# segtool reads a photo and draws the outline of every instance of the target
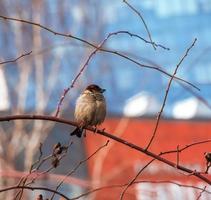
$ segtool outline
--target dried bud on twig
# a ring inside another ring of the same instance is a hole
[[[59,159],[57,157],[53,157],[51,163],[54,168],[56,168],[59,164]]]
[[[61,146],[62,147],[60,142],[58,142],[58,143],[54,145],[53,150],[53,155],[61,154],[62,152]]]
[[[57,149],[57,148],[61,147],[61,143],[59,141],[58,143],[54,145],[53,150]]]
[[[59,155],[64,151],[68,149],[68,147],[66,146],[62,146],[61,143],[58,142],[58,143],[54,145],[53,150],[53,154],[54,156]]]
[[[55,148],[54,155],[58,155],[61,154],[63,150],[62,147],[60,147],[56,149]]]

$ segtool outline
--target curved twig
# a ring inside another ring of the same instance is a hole
[[[97,48],[99,48],[96,45],[84,39],[78,37],[71,34],[66,34],[58,32],[55,31],[48,27],[38,23],[26,20],[9,17],[0,15],[0,17],[1,19],[15,21],[28,24],[35,26],[36,26],[49,32],[55,35],[57,35],[68,38],[71,38],[86,44],[96,49]],[[133,59],[117,51],[110,50],[108,49],[100,48],[99,50],[104,52],[116,55],[121,57],[132,62],[133,63],[141,67],[142,67],[155,70],[160,72],[170,77],[172,77],[172,75],[164,70],[162,68],[153,66],[147,65],[140,63]],[[174,78],[187,84],[193,87],[198,90],[200,90],[198,87],[191,83],[180,78],[175,76]]]
[[[108,133],[103,130],[97,130],[94,128],[89,126],[85,128],[88,130],[97,133],[113,140],[129,147],[135,150],[143,153],[155,159],[172,167],[180,170],[198,178],[211,185],[211,180],[210,180],[205,176],[198,172],[194,170],[192,170],[181,165],[177,165],[177,164],[162,157],[156,154],[141,147],[129,142],[125,140],[115,136],[115,135]],[[79,125],[75,122],[73,122],[62,118],[52,117],[54,116],[38,115],[30,115],[24,114],[26,115],[18,115],[6,116],[0,117],[0,121],[22,120],[45,120],[57,122],[77,127]]]
[[[49,188],[47,187],[39,187],[23,186],[10,186],[12,187],[8,187],[1,189],[0,188],[0,193],[8,191],[17,189],[21,189],[32,190],[32,191],[36,190],[40,190],[47,191],[58,194],[59,195],[65,199],[67,200],[71,200],[71,198],[69,198],[65,195],[60,192],[57,191]]]
[[[143,23],[146,30],[151,43],[154,49],[156,50],[156,46],[154,42],[152,40],[151,34],[145,21],[143,17],[139,11],[130,4],[130,3],[125,0],[122,1],[133,11],[139,16],[142,22]]]
[[[208,194],[211,194],[211,191],[209,191],[203,188],[191,185],[181,184],[176,182],[170,181],[152,181],[138,180],[133,183],[134,184],[146,183],[159,184],[173,184],[178,186],[179,187],[191,188],[202,191]],[[80,195],[70,199],[72,200],[76,200],[89,195],[95,192],[102,191],[100,190],[115,188],[119,188],[123,187],[127,185],[127,182],[126,184],[122,184],[110,185],[104,186],[90,190]]]
[[[146,150],[149,148],[153,141],[155,137],[157,131],[161,116],[165,106],[165,102],[166,103],[169,91],[170,88],[174,77],[176,74],[179,67],[183,61],[187,56],[189,52],[193,47],[195,44],[197,40],[196,37],[189,48],[188,48],[183,56],[177,65],[175,69],[172,77],[171,77],[167,86],[166,92],[164,98],[163,103],[161,107],[160,111],[157,118],[155,127],[152,135],[148,144],[146,148]]]
[[[21,55],[14,59],[9,60],[1,62],[0,61],[0,65],[2,65],[15,62],[22,58],[23,57],[30,55],[32,52],[32,51],[25,53]]]

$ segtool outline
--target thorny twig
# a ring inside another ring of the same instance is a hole
[[[149,148],[153,141],[155,137],[157,131],[161,116],[165,106],[167,99],[169,91],[170,88],[174,77],[176,74],[179,67],[183,61],[187,56],[189,52],[193,47],[195,44],[197,40],[196,37],[191,45],[186,51],[184,55],[179,62],[176,67],[172,76],[169,81],[164,98],[163,103],[161,107],[159,114],[158,112],[158,116],[157,118],[155,127],[151,138],[150,139],[150,140],[146,148],[146,150]]]

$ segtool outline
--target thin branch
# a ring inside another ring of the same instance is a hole
[[[207,194],[211,194],[211,191],[209,191],[203,188],[191,185],[181,184],[176,182],[170,181],[148,181],[142,180],[144,181],[138,180],[133,183],[134,184],[146,183],[157,184],[173,184],[178,186],[179,187],[191,188],[202,191],[206,192]],[[118,188],[125,187],[128,183],[124,184],[120,184],[104,186],[90,190],[76,197],[70,199],[72,200],[76,200],[89,195],[96,192],[106,189]]]
[[[31,173],[33,168],[34,168],[34,166],[40,162],[43,154],[42,149],[43,144],[41,143],[40,142],[39,149],[39,156],[37,161],[36,161],[32,164],[29,172]]]
[[[33,25],[45,30],[54,34],[54,35],[58,35],[60,36],[72,38],[89,45],[95,48],[96,48],[96,46],[90,42],[79,37],[75,36],[71,34],[67,34],[58,32],[46,26],[39,23],[34,22],[32,21],[26,20],[15,18],[4,16],[0,15],[0,19],[1,18],[5,20],[9,20],[24,23]],[[164,49],[166,50],[170,50],[170,49],[160,44],[156,44],[155,42],[149,41],[145,39],[144,38],[137,35],[138,34],[133,34],[128,31],[121,30],[120,33],[127,34],[131,36],[133,36],[137,37],[143,41],[148,44],[151,44],[155,46],[155,47],[159,47]]]
[[[156,48],[155,44],[152,40],[152,38],[150,32],[144,19],[140,12],[129,3],[125,0],[122,1],[133,11],[139,16],[142,21],[142,23],[143,23],[146,30],[149,38],[150,40],[150,42],[155,50],[156,50]]]
[[[66,34],[57,32],[48,27],[45,26],[38,23],[21,19],[13,18],[0,15],[0,18],[7,20],[15,21],[28,24],[35,26],[36,26],[49,32],[55,35],[59,35],[59,36],[71,38],[81,42],[90,46],[94,48],[98,48],[96,45],[88,41],[70,34]],[[125,55],[120,53],[121,52],[100,48],[102,49],[98,49],[101,51],[115,55],[116,55],[132,62],[140,67],[142,67],[155,70],[160,72],[170,77],[172,77],[172,75],[164,70],[162,68],[149,65],[147,65],[140,63],[133,59]],[[174,78],[187,84],[193,87],[198,90],[200,90],[198,87],[191,83],[180,78],[175,76]]]
[[[9,63],[13,63],[26,56],[30,55],[32,52],[32,51],[25,53],[14,59],[9,60],[1,62],[0,61],[0,65],[8,64]]]
[[[35,182],[36,179],[40,176],[45,174],[49,172],[55,168],[55,166],[52,166],[50,167],[46,170],[40,173],[39,173],[35,174],[37,172],[44,163],[50,159],[54,158],[56,155],[57,159],[58,164],[59,163],[61,159],[65,156],[66,156],[67,152],[69,148],[69,147],[74,143],[70,140],[67,146],[64,149],[64,146],[60,147],[62,148],[59,156],[54,152],[55,150],[53,149],[53,153],[42,158],[43,153],[42,150],[42,143],[40,143],[39,150],[40,154],[38,160],[34,162],[31,166],[28,174],[21,178],[18,184],[16,185],[21,186],[28,186]],[[20,200],[22,197],[24,188],[21,189],[21,190],[17,192],[14,199],[16,199],[18,196]],[[36,174],[36,176],[32,178],[33,179],[28,182],[27,183],[28,178],[32,175]],[[33,167],[37,166],[36,167],[36,168]]]
[[[211,180],[204,176],[200,173],[196,171],[192,170],[181,165],[178,165],[177,167],[176,163],[175,163],[156,154],[141,147],[129,142],[125,140],[115,136],[115,134],[111,134],[106,132],[103,130],[97,130],[93,127],[88,126],[85,129],[99,134],[116,141],[117,142],[129,147],[144,154],[170,166],[192,175],[207,183],[211,185]],[[0,121],[22,120],[43,120],[52,121],[69,125],[73,126],[78,127],[78,124],[75,122],[70,121],[62,118],[52,117],[54,116],[38,115],[29,115],[25,114],[27,115],[18,115],[6,116],[0,117]]]
[[[200,193],[196,200],[199,200],[204,192],[205,192],[207,186],[204,187],[204,188]]]
[[[105,144],[99,147],[96,151],[86,158],[78,163],[67,175],[63,178],[57,186],[55,190],[58,191],[58,190],[63,183],[67,177],[71,176],[82,164],[86,162],[96,154],[102,149],[108,145],[109,141],[109,139]],[[54,193],[51,198],[50,200],[54,200],[53,199],[55,195],[55,193]]]
[[[156,159],[153,159],[150,161],[140,170],[139,171],[133,179],[126,185],[124,189],[120,195],[120,200],[123,200],[125,194],[128,188],[135,182],[138,177],[144,170],[145,169]]]
[[[172,150],[159,153],[162,155],[171,153],[175,153],[179,152],[179,153],[189,148],[190,147],[197,145],[211,142],[211,139],[207,139],[209,140],[204,140],[196,142],[186,145],[183,147],[176,150]]]
[[[148,43],[154,45],[155,47],[159,47],[165,50],[169,50],[168,51],[171,49],[160,44],[155,43],[151,41],[149,41],[145,39],[137,34],[132,33],[128,31],[121,30],[117,32],[120,34],[127,34],[132,37],[135,37],[145,42],[146,43]]]
[[[0,193],[8,191],[18,189],[20,189],[33,190],[31,191],[38,190],[46,191],[50,192],[55,193],[67,200],[72,200],[65,195],[60,192],[57,191],[49,188],[47,187],[36,187],[24,186],[20,186],[16,185],[18,186],[5,187],[7,188],[0,189]]]
[[[149,148],[153,141],[155,137],[157,131],[161,116],[165,106],[167,99],[169,91],[170,88],[174,77],[176,74],[179,67],[183,61],[187,56],[189,52],[193,47],[195,44],[197,40],[196,37],[191,45],[186,51],[184,55],[179,62],[176,67],[172,76],[171,77],[167,86],[166,92],[164,98],[163,103],[161,107],[160,111],[158,115],[158,118],[157,118],[155,127],[151,138],[146,148],[146,150]]]
[[[20,186],[22,184],[24,186],[29,176],[31,175],[32,171],[32,170],[34,166],[35,165],[40,162],[41,158],[43,154],[42,149],[42,143],[40,143],[39,150],[40,154],[38,160],[34,162],[31,166],[28,174],[22,177],[21,178],[18,183],[17,185]],[[19,199],[22,197],[23,191],[24,189],[22,188],[21,190],[17,192],[14,198],[15,199],[17,199],[19,195]]]

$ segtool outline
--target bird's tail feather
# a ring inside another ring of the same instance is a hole
[[[72,136],[75,135],[80,138],[81,138],[83,131],[83,130],[84,129],[80,128],[77,127],[73,132],[72,131],[70,135]]]

